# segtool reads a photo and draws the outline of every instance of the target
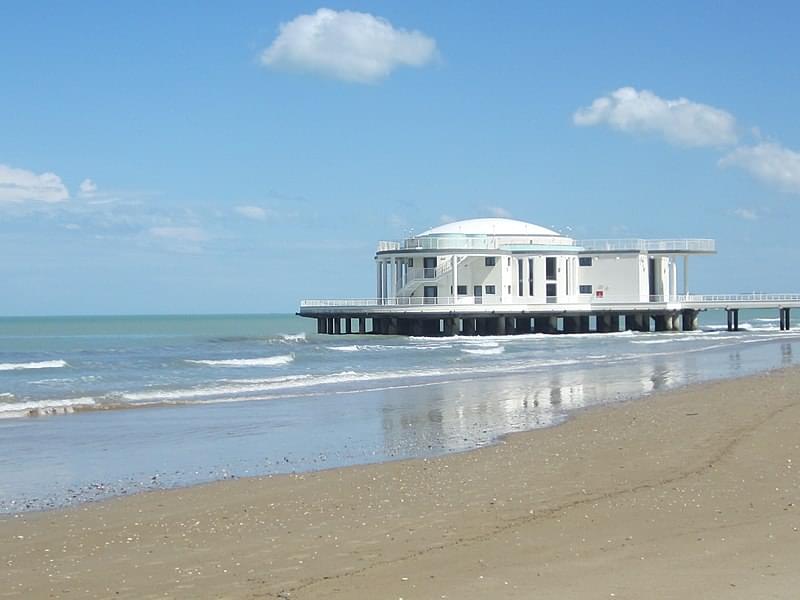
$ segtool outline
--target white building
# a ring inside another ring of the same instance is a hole
[[[688,256],[695,254],[710,254],[715,252],[713,240],[599,240],[579,242],[538,225],[509,219],[488,218],[459,221],[431,229],[401,242],[381,242],[376,255],[377,275],[377,299],[379,303],[409,304],[529,304],[568,304],[597,301],[642,302],[674,300],[678,294],[678,264],[680,259],[683,278],[682,294],[688,293]]]
[[[460,221],[436,227],[401,241],[379,242],[376,256],[376,294],[374,298],[302,300],[299,315],[318,319],[318,333],[365,333],[423,335],[462,335],[540,332],[609,332],[624,329],[649,331],[652,323],[657,331],[697,329],[699,311],[712,308],[728,310],[728,329],[738,330],[738,311],[743,308],[779,308],[781,330],[790,328],[789,308],[800,307],[799,294],[697,295],[689,292],[689,256],[715,254],[715,242],[709,239],[621,240],[576,240],[538,225],[509,219],[489,218]]]

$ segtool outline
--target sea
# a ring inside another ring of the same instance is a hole
[[[741,376],[791,365],[800,359],[800,330],[779,332],[776,311],[741,311],[739,332],[726,331],[724,311],[702,312],[699,332],[582,334],[436,338],[315,334],[315,321],[291,315],[33,317],[0,318],[0,514],[49,509],[155,489],[171,488],[224,479],[308,471],[416,457],[429,457],[481,447],[508,433],[556,425],[582,408],[639,397],[693,383]]]

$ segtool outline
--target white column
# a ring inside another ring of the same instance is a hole
[[[381,297],[385,299],[389,297],[389,261],[384,259],[381,263],[382,274],[381,277],[383,284],[381,287]]]
[[[457,266],[458,262],[457,257],[454,253],[451,258],[452,264],[452,283],[453,291],[452,295],[454,299],[453,302],[455,305],[458,301],[458,277]]]
[[[392,298],[396,297],[396,273],[394,268],[395,266],[395,258],[387,259],[387,284],[388,290],[387,297]]]
[[[402,286],[402,259],[398,257],[399,258],[395,258],[395,296],[397,296]]]
[[[376,292],[376,299],[380,300],[382,297],[382,262],[379,258],[376,261],[376,285],[377,283]]]
[[[674,302],[677,298],[678,291],[677,286],[677,267],[674,256],[669,259],[670,285],[670,297]]]
[[[683,291],[684,295],[689,295],[688,276],[688,255],[684,256],[683,280]]]

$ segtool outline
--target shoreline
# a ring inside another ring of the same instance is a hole
[[[78,509],[86,505],[92,505],[146,494],[184,490],[236,480],[259,480],[326,472],[355,467],[363,467],[412,461],[429,460],[478,451],[504,442],[507,438],[517,435],[532,434],[538,431],[562,426],[587,411],[599,410],[631,402],[645,401],[651,398],[687,389],[697,389],[720,382],[742,379],[800,367],[788,366],[778,366],[751,373],[724,376],[693,382],[683,382],[664,390],[653,390],[646,392],[618,393],[614,399],[568,409],[551,423],[525,429],[500,433],[491,438],[488,442],[476,445],[466,448],[440,450],[429,455],[389,458],[319,468],[310,465],[304,469],[239,475],[222,470],[215,478],[188,483],[161,484],[158,473],[148,482],[136,482],[137,477],[132,477],[127,481],[93,483],[88,487],[102,490],[99,495],[88,495],[68,503],[26,508],[13,512],[0,512],[0,524],[7,519],[23,515]],[[93,414],[108,412],[148,409],[176,409],[175,405],[153,403],[128,406],[104,406],[87,410],[77,409],[73,412]],[[25,417],[30,419],[69,418],[67,414],[40,415]],[[449,381],[420,384],[424,387],[448,385]],[[228,402],[207,403],[207,406],[225,406]],[[115,487],[123,491],[105,492]]]
[[[618,597],[691,597],[692,589],[675,580],[675,569],[719,581],[706,598],[750,588],[751,596],[788,597],[800,580],[794,557],[800,546],[799,520],[794,503],[799,481],[788,460],[800,461],[794,435],[800,416],[800,400],[791,391],[800,384],[800,368],[781,368],[741,378],[707,382],[579,410],[558,426],[504,435],[489,446],[439,456],[337,468],[300,474],[248,477],[168,490],[158,490],[57,510],[4,516],[0,521],[0,553],[9,559],[1,579],[7,597],[37,596],[65,590],[89,590],[89,598],[113,594],[132,597],[174,596],[327,598],[332,597],[528,597],[535,590],[543,597],[596,597],[601,583]],[[705,565],[711,549],[732,562],[693,569],[680,558],[688,553]],[[743,558],[752,569],[767,560],[774,575],[742,578]],[[720,527],[740,533],[710,539],[709,532]],[[593,575],[576,579],[567,573],[581,565]],[[739,456],[746,441],[762,451]],[[783,461],[767,461],[778,451]],[[775,489],[784,501],[775,505]],[[622,570],[618,562],[638,568]]]

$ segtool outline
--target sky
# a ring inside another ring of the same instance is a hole
[[[800,292],[800,219],[800,48],[798,3],[673,2],[669,3],[310,2],[44,2],[25,0],[0,5],[0,315],[294,312],[302,298],[371,297],[374,293],[374,253],[378,240],[400,239],[450,220],[503,215],[549,227],[576,238],[715,238],[719,254],[691,259],[691,292]]]

